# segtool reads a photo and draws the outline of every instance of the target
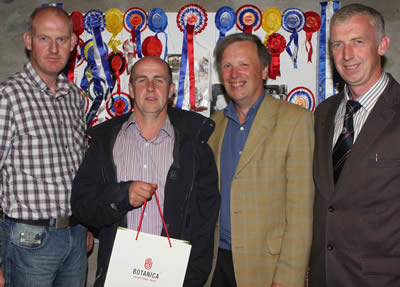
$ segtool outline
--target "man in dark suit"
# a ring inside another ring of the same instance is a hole
[[[388,74],[382,71],[381,58],[386,52],[391,41],[384,31],[384,23],[382,15],[374,9],[360,4],[352,4],[343,7],[336,12],[331,21],[330,39],[332,52],[336,68],[346,83],[344,90],[320,104],[315,113],[316,143],[315,147],[313,172],[316,189],[315,193],[313,243],[310,262],[310,287],[387,286],[400,287],[400,113],[400,85]]]

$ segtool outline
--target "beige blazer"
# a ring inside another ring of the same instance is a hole
[[[311,242],[312,224],[312,212],[314,191],[312,177],[312,163],[314,138],[312,113],[298,106],[266,96],[260,107],[252,126],[233,179],[231,191],[231,228],[233,261],[237,285],[241,287],[256,286],[270,286],[273,282],[289,287],[297,287],[304,286]],[[216,158],[218,170],[220,170],[220,153],[226,127],[228,120],[222,111],[212,115],[217,127],[209,141]],[[214,270],[219,242],[219,220],[217,224],[213,268],[206,286],[210,285]]]

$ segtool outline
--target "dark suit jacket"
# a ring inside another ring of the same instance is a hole
[[[173,108],[168,108],[168,115],[174,129],[175,137],[173,156],[173,162],[168,172],[164,193],[164,208],[163,213],[169,235],[173,238],[190,241],[192,247],[184,283],[185,287],[202,286],[208,278],[212,263],[214,231],[220,205],[220,197],[218,189],[218,175],[214,158],[207,141],[214,128],[214,122],[198,114]],[[91,144],[73,182],[71,205],[74,216],[86,225],[100,229],[99,237],[100,241],[97,264],[96,281],[94,286],[103,286],[111,254],[116,231],[118,226],[127,227],[126,214],[134,208],[130,206],[128,196],[130,182],[117,182],[116,171],[113,158],[113,149],[117,135],[123,123],[129,118],[130,114],[125,114],[102,123],[89,130],[92,140]],[[164,228],[161,235],[166,236]]]
[[[391,286],[396,287],[400,286],[400,93],[400,85],[389,75],[390,81],[371,112],[354,144],[335,188],[333,179],[332,156],[332,141],[334,130],[334,117],[340,102],[344,96],[343,92],[328,99],[319,105],[315,113],[315,121],[316,141],[314,157],[313,173],[316,188],[315,193],[313,239],[310,263],[310,287],[325,287],[371,286],[378,287]]]

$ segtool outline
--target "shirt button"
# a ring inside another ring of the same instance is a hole
[[[65,149],[68,150],[68,145],[65,145]]]
[[[150,146],[149,145],[149,143],[147,142],[143,145],[146,147]]]
[[[243,125],[242,127],[241,125],[240,130],[243,131],[244,129]]]
[[[329,206],[328,209],[329,212],[334,212],[335,210],[336,209],[332,206]]]
[[[144,163],[143,168],[147,168],[147,164],[145,164]]]
[[[329,251],[333,251],[334,247],[333,245],[329,244],[327,246],[327,250]]]

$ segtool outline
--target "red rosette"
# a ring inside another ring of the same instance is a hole
[[[280,76],[280,54],[285,50],[286,46],[286,41],[284,37],[280,34],[278,33],[274,33],[269,36],[267,43],[267,47],[269,50],[272,56],[272,61],[270,65],[269,72],[269,78],[276,80],[276,76]]]
[[[208,18],[207,14],[205,10],[202,6],[195,4],[189,4],[182,7],[177,14],[176,21],[177,25],[181,32],[185,32],[185,28],[187,24],[194,26],[194,30],[195,34],[199,34],[204,30],[207,25]]]
[[[73,29],[73,33],[77,35],[78,36],[82,34],[84,30],[83,21],[83,15],[82,13],[78,11],[75,11],[70,14]]]
[[[142,51],[144,56],[155,56],[160,57],[162,52],[162,44],[160,40],[155,36],[148,36],[143,42],[142,47]]]
[[[305,17],[305,24],[303,28],[303,29],[306,33],[306,40],[305,47],[306,45],[306,50],[308,53],[308,62],[312,62],[311,57],[312,59],[313,49],[311,41],[312,35],[312,34],[316,32],[320,29],[321,23],[321,19],[320,15],[315,12],[311,11],[309,11],[304,13]]]
[[[309,32],[313,33],[318,31],[320,29],[321,23],[321,19],[320,15],[315,12],[311,11],[309,11],[304,13],[306,20],[305,27],[304,25],[303,29],[306,33]]]
[[[74,72],[76,67],[81,65],[83,63],[83,59],[82,58],[78,51],[78,46],[81,47],[84,45],[84,41],[80,38],[80,36],[84,31],[83,19],[83,15],[80,11],[75,11],[70,14],[71,22],[72,20],[72,26],[73,32],[76,36],[77,40],[77,44],[74,48],[74,49],[71,53],[68,63],[68,72],[67,72],[69,80],[74,83],[75,77]],[[78,64],[76,64],[77,59],[78,60]]]

